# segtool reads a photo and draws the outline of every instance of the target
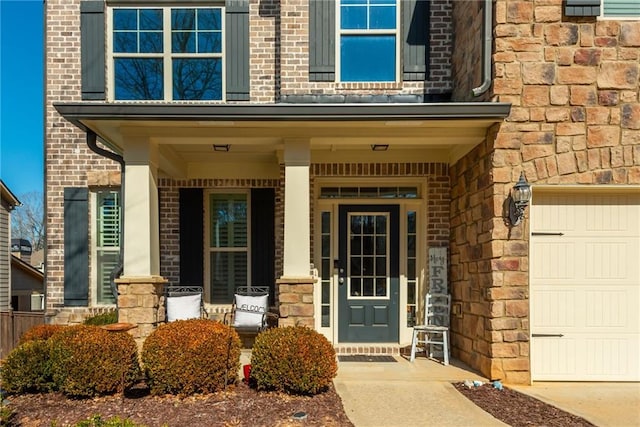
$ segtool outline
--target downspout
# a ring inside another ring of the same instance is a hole
[[[116,308],[118,299],[117,290],[115,283],[115,279],[121,276],[123,270],[124,256],[124,197],[125,175],[125,163],[123,157],[113,152],[103,149],[97,145],[97,137],[95,133],[89,130],[87,133],[86,139],[88,147],[94,152],[99,155],[110,159],[120,164],[121,171],[120,200],[120,207],[121,211],[120,218],[119,241],[120,250],[119,251],[119,262],[111,272],[110,275],[110,280],[111,290],[116,302]]]
[[[492,75],[491,68],[491,63],[493,19],[492,12],[493,0],[485,0],[483,14],[483,24],[482,29],[484,40],[482,51],[483,67],[482,71],[483,77],[482,84],[478,87],[472,89],[473,96],[477,97],[485,93],[490,88]]]

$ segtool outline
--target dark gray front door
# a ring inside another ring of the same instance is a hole
[[[399,205],[341,205],[339,209],[339,282],[338,286],[339,324],[339,342],[398,342],[399,308],[398,303],[399,281]]]

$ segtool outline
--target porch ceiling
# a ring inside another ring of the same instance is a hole
[[[340,162],[369,161],[374,155],[377,162],[412,161],[422,158],[426,161],[446,162],[452,164],[483,140],[490,125],[501,122],[509,113],[511,104],[501,103],[382,104],[316,104],[204,105],[88,103],[54,104],[61,115],[85,131],[93,131],[107,145],[117,152],[125,152],[128,138],[143,137],[159,147],[161,173],[178,178],[196,177],[211,163],[231,165],[235,164],[260,163],[276,168],[284,147],[284,141],[290,139],[310,139],[312,162]],[[371,144],[389,144],[388,151],[371,152]],[[231,145],[229,152],[213,151],[213,144]]]

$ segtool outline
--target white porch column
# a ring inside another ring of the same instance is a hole
[[[151,144],[146,137],[132,137],[127,139],[127,143],[124,155],[125,162],[124,227],[124,276],[158,276],[160,271],[159,252],[159,216],[157,178],[157,159],[158,153],[157,146]]]
[[[284,247],[283,278],[309,277],[310,273],[310,197],[309,186],[310,144],[308,139],[285,140],[284,156],[285,172],[284,211]]]

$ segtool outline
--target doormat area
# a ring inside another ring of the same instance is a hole
[[[339,355],[337,359],[341,362],[398,362],[393,356],[389,355]]]

